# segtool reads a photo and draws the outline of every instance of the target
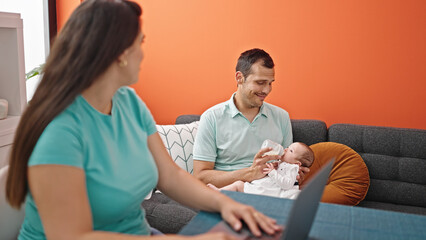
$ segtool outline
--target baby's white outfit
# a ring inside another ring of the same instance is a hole
[[[275,197],[295,199],[298,195],[300,193],[299,186],[295,184],[296,180],[299,170],[299,165],[283,162],[278,165],[277,170],[272,170],[268,175],[263,178],[249,182],[244,182],[244,192],[247,193],[257,194],[271,196]]]

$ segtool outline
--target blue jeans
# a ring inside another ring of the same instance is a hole
[[[155,228],[151,227],[151,235],[164,235],[162,232]]]

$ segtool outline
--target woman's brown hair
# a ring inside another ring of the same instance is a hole
[[[11,206],[19,208],[25,200],[28,189],[28,181],[27,176],[28,162],[34,148],[40,136],[48,124],[68,106],[73,102],[75,98],[91,85],[126,49],[130,47],[140,32],[140,16],[142,11],[138,4],[129,1],[115,0],[87,0],[82,2],[72,14],[55,41],[45,65],[42,79],[29,105],[24,112],[17,129],[12,148],[9,163],[9,170],[6,187],[6,197]]]

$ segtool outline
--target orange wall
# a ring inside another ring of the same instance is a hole
[[[60,30],[75,8],[80,4],[81,0],[56,0],[57,18],[57,24],[58,30]]]
[[[210,1],[188,0],[137,0],[143,7],[143,30],[147,37],[144,45],[145,57],[140,75],[140,80],[134,87],[150,109],[158,124],[172,124],[179,114],[200,114],[212,105],[227,100],[237,87],[234,78],[236,60],[242,51],[255,47],[263,48],[270,53],[276,63],[276,81],[273,85],[273,90],[267,101],[286,109],[294,119],[322,119],[329,125],[336,123],[349,123],[426,129],[426,33],[426,1],[422,0],[367,0],[335,1],[329,0],[317,1],[313,0],[297,1],[224,0]],[[70,9],[61,10],[58,3],[58,21],[63,22],[68,16],[62,14]]]

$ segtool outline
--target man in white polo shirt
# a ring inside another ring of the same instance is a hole
[[[278,159],[278,156],[263,155],[271,149],[263,149],[259,150],[264,140],[269,139],[280,144],[284,147],[288,147],[292,143],[293,139],[289,114],[283,109],[265,102],[266,97],[271,91],[274,80],[274,62],[268,53],[260,49],[252,49],[242,53],[238,60],[235,78],[237,82],[237,90],[228,101],[213,106],[202,114],[195,141],[193,154],[194,164],[194,175],[206,184],[211,183],[218,187],[224,186],[240,180],[249,182],[264,177],[263,170],[266,166],[265,163],[271,160]],[[304,174],[308,172],[308,168],[301,167],[299,174],[299,181],[303,180]]]

